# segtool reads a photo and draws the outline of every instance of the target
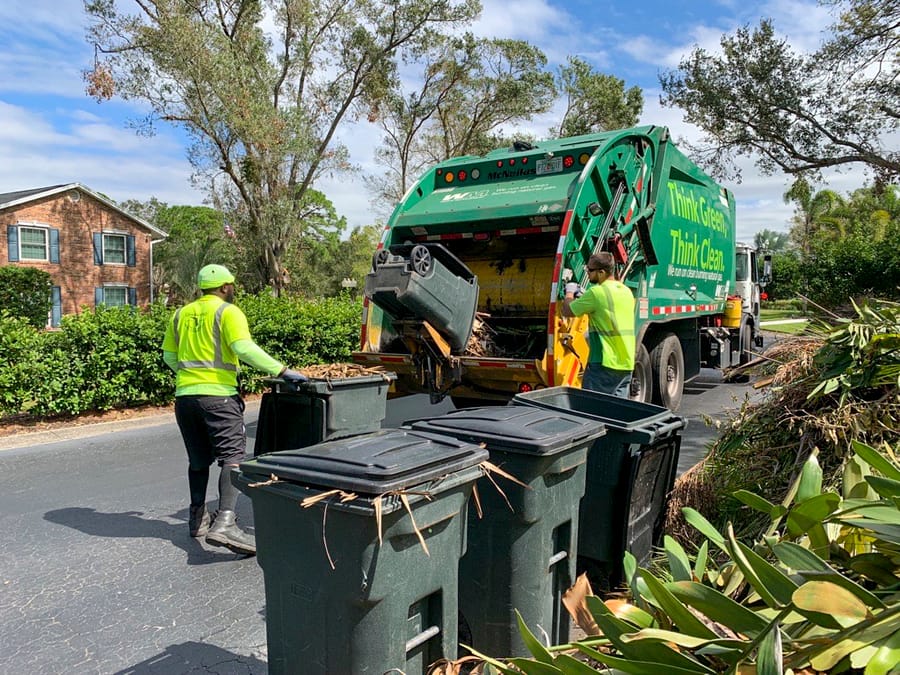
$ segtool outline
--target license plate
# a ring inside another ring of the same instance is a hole
[[[536,175],[541,175],[561,172],[563,168],[562,161],[562,157],[554,157],[547,159],[541,159],[536,161]]]

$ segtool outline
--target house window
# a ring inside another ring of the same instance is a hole
[[[30,260],[45,261],[49,260],[48,243],[48,231],[43,228],[25,227],[20,225],[19,230],[20,256],[20,260]]]
[[[103,233],[103,261],[107,264],[126,264],[126,236],[117,234],[109,234]]]
[[[131,287],[114,285],[99,287],[95,289],[95,302],[96,306],[105,305],[109,307],[130,306],[136,306],[137,302],[137,298],[136,289]]]

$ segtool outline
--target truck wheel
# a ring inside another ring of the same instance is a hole
[[[752,351],[753,343],[752,326],[750,321],[744,321],[741,325],[739,335],[739,363],[742,365],[749,362],[753,358]]]
[[[427,247],[420,245],[415,245],[410,254],[411,267],[415,272],[421,276],[425,276],[431,269],[433,260],[431,254]]]
[[[650,403],[652,396],[653,385],[652,378],[652,369],[650,355],[645,346],[641,343],[637,348],[635,356],[635,366],[632,374],[631,387],[629,395],[629,399],[641,402]]]
[[[653,402],[674,411],[678,410],[682,399],[684,383],[684,362],[682,349],[678,338],[673,334],[668,334],[663,339],[652,351],[651,358],[654,385],[653,390]]]

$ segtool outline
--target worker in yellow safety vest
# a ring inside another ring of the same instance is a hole
[[[307,380],[301,373],[288,369],[253,342],[244,313],[234,304],[235,278],[225,266],[212,264],[199,270],[198,284],[203,296],[177,310],[168,324],[162,345],[164,362],[176,373],[175,415],[188,455],[188,478],[190,494],[189,531],[192,537],[204,537],[207,543],[248,555],[256,553],[255,538],[236,524],[235,513],[238,491],[231,481],[231,473],[244,458],[246,450],[246,433],[243,416],[245,406],[236,386],[240,360],[261,371],[294,383]],[[219,464],[218,493],[218,509],[212,521],[206,507],[206,495],[209,478],[209,468],[214,461]]]
[[[568,317],[589,315],[588,339],[590,352],[582,380],[582,388],[612,394],[625,398],[629,396],[631,378],[635,357],[635,338],[634,297],[632,291],[624,284],[615,278],[615,259],[611,253],[601,252],[590,256],[587,266],[588,278],[591,284],[583,293],[577,283],[571,282],[566,284],[562,314]]]

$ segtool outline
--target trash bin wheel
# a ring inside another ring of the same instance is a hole
[[[412,250],[410,254],[410,261],[412,269],[421,276],[425,276],[431,270],[433,263],[432,255],[428,248],[422,245],[416,245]]]
[[[379,249],[373,256],[373,269],[376,269],[380,266],[387,262],[390,254],[387,249]]]

